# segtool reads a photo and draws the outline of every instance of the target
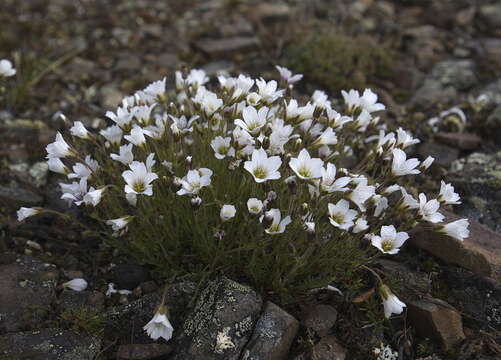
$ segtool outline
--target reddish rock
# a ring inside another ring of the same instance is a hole
[[[449,145],[455,148],[463,150],[473,150],[479,147],[482,141],[480,137],[474,134],[466,133],[438,133],[434,136],[436,140],[444,144]]]
[[[440,166],[445,167],[449,167],[453,161],[457,160],[459,156],[459,151],[455,148],[446,145],[430,142],[419,145],[418,149],[418,153],[421,158],[424,159],[431,155],[435,159],[434,163]]]
[[[500,282],[501,278],[501,235],[498,234],[474,220],[469,219],[470,225],[470,236],[463,241],[459,241],[451,237],[418,226],[413,232],[411,238],[412,244],[427,251],[446,262],[455,264],[463,267],[476,273],[492,277]],[[445,211],[441,211],[446,217],[445,222],[450,222],[461,218],[453,214]]]
[[[407,304],[408,308],[407,313],[410,324],[415,328],[419,336],[424,337],[432,337],[442,343],[443,347],[447,350],[451,349],[465,338],[463,330],[461,315],[451,306],[442,300],[430,298],[426,300],[412,301]]]

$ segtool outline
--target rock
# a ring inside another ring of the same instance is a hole
[[[315,305],[306,309],[303,314],[301,320],[302,325],[308,328],[313,330],[321,337],[326,336],[334,325],[337,319],[337,310],[333,307],[329,305],[319,304],[320,305]]]
[[[500,67],[501,65],[501,39],[497,38],[487,38],[482,40],[481,41],[482,47],[484,51],[485,59],[491,63],[495,66]]]
[[[479,147],[483,140],[477,135],[468,133],[445,133],[441,132],[436,134],[435,135],[435,139],[440,142],[446,145],[449,145],[455,148],[462,150],[473,150]]]
[[[273,23],[285,21],[289,19],[291,13],[291,9],[287,4],[283,3],[278,3],[261,2],[257,6],[253,5],[251,12],[256,19],[261,21],[265,23]]]
[[[473,153],[467,157],[454,162],[451,166],[451,172],[447,175],[446,180],[452,183],[455,187],[457,192],[461,194],[463,203],[455,207],[455,211],[460,215],[467,216],[474,219],[496,231],[501,233],[501,152],[492,154]]]
[[[457,160],[459,156],[459,152],[457,149],[444,145],[436,143],[431,142],[427,142],[419,145],[417,150],[419,155],[422,160],[426,159],[429,155],[435,158],[434,164],[447,168],[453,163],[453,161]]]
[[[438,299],[431,298],[426,300],[420,300],[408,302],[407,306],[408,308],[407,313],[410,324],[415,328],[418,335],[422,337],[431,337],[441,342],[445,350],[450,350],[465,338],[463,330],[461,315],[451,306],[447,303]]]
[[[143,326],[149,322],[160,304],[162,297],[163,289],[158,292],[146,295],[141,298],[126,305],[115,307],[104,313],[105,323],[104,335],[110,339],[119,339],[123,343],[131,343],[140,344],[153,342],[143,330]],[[196,288],[196,284],[189,282],[184,282],[171,285],[167,290],[165,300],[169,313],[169,319],[175,330],[176,335],[188,311],[190,302],[195,294]]]
[[[501,105],[498,105],[490,115],[488,116],[486,124],[487,133],[499,144],[501,143]]]
[[[113,281],[116,285],[118,289],[132,290],[150,278],[149,271],[144,267],[140,265],[134,264],[117,264],[113,269]]]
[[[463,241],[460,241],[440,233],[429,230],[425,230],[424,227],[417,226],[413,232],[410,239],[412,244],[427,251],[446,262],[458,265],[476,273],[492,277],[497,280],[501,280],[501,236],[474,220],[470,219],[470,236]],[[459,219],[459,217],[451,213],[441,210],[442,214],[446,216],[445,222],[450,222]]]
[[[215,58],[222,57],[230,57],[236,53],[242,53],[256,50],[259,46],[259,39],[255,36],[250,37],[237,36],[233,37],[218,39],[201,39],[195,43],[196,48],[197,48],[210,56]]]
[[[490,104],[497,105],[501,105],[501,78],[489,84],[478,92],[478,95],[485,94],[488,98],[488,103]]]
[[[499,34],[501,29],[501,3],[495,2],[494,4],[490,4],[484,5],[479,8],[479,17],[481,21],[480,23],[483,23],[486,31],[493,34]]]
[[[124,96],[118,89],[115,84],[109,84],[104,86],[100,90],[101,99],[102,106],[109,110],[116,111],[117,106],[120,104]]]
[[[62,312],[69,310],[74,310],[82,307],[86,307],[91,308],[95,310],[100,311],[104,309],[104,296],[102,293],[95,291],[74,291],[65,289],[59,296],[59,306]]]
[[[411,101],[413,105],[427,109],[439,104],[448,104],[456,101],[458,91],[463,91],[472,87],[476,82],[476,66],[474,62],[470,60],[447,60],[435,64],[432,70],[425,79],[423,84],[418,90]]]
[[[318,343],[314,345],[311,351],[311,354],[303,354],[295,358],[295,360],[307,360],[311,359],[320,360],[345,360],[347,356],[347,352],[338,342],[336,336],[330,335],[321,339]]]
[[[461,268],[450,266],[442,267],[442,272],[440,273],[441,287],[445,288],[447,293],[447,301],[452,304],[463,313],[468,315],[467,320],[475,322],[475,326],[479,326],[487,331],[491,329],[501,330],[501,283],[486,277],[472,273],[469,271]]]
[[[100,339],[96,337],[82,335],[71,331],[54,328],[46,328],[40,330],[28,332],[10,333],[0,337],[0,358],[8,360],[13,359],[48,360],[94,360],[100,350]]]
[[[251,289],[226,278],[220,278],[209,283],[207,287],[202,291],[193,310],[188,316],[175,342],[176,353],[173,357],[174,360],[202,359],[206,360],[217,359],[234,360],[239,359],[240,354],[252,334],[253,327],[259,316],[262,304],[261,298]]]
[[[428,68],[439,60],[440,56],[445,52],[444,43],[445,37],[445,33],[439,29],[431,25],[420,25],[406,29],[403,34],[404,44],[407,49],[414,57],[418,67],[422,70]]]
[[[241,360],[286,360],[288,357],[289,350],[299,328],[299,322],[292,316],[276,305],[268,301],[265,305],[263,312],[257,322],[251,337],[247,345],[242,354]]]
[[[428,275],[422,272],[414,271],[407,265],[403,263],[385,259],[381,259],[377,262],[383,269],[384,273],[389,275],[392,280],[397,282],[398,294],[404,299],[411,299],[429,293],[431,289],[431,282]]]
[[[43,320],[47,318],[53,298],[59,275],[57,270],[54,265],[46,264],[38,261],[28,256],[24,256],[17,259],[15,263],[0,265],[0,307],[0,333],[9,332],[14,332],[36,328],[40,326]]]
[[[127,344],[125,345],[120,345],[117,352],[117,360],[142,360],[155,359],[164,356],[168,356],[172,351],[172,347],[167,344]]]
[[[43,203],[43,198],[37,190],[33,187],[29,185],[11,178],[10,182],[3,182],[0,186],[0,199],[1,207],[6,206],[12,211],[17,209],[22,206],[28,207],[39,206]]]

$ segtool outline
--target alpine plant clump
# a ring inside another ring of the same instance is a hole
[[[312,289],[326,287],[333,283],[342,287],[370,268],[371,263],[380,256],[397,254],[409,237],[408,232],[419,223],[461,241],[468,236],[468,220],[461,220],[445,224],[439,207],[459,203],[459,197],[452,186],[443,182],[437,195],[417,193],[409,185],[408,179],[425,171],[434,160],[409,158],[405,150],[420,141],[401,128],[390,131],[376,114],[386,109],[371,90],[342,92],[345,104],[334,110],[333,102],[324,92],[317,90],[307,102],[293,98],[293,84],[302,78],[279,66],[281,81],[223,76],[211,81],[201,69],[175,75],[175,89],[167,91],[165,78],[124,99],[116,111],[106,113],[110,126],[97,133],[88,130],[77,120],[69,130],[69,135],[57,134],[56,141],[47,146],[49,169],[66,177],[67,181],[61,183],[62,198],[77,206],[83,207],[108,230],[110,242],[138,262],[154,266],[158,273],[166,277],[193,275],[202,278],[217,274],[223,274],[254,285],[258,290],[289,300]],[[385,316],[402,312],[404,305],[378,277]],[[18,214],[20,220],[47,210],[21,208]]]

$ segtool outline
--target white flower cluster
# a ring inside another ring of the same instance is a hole
[[[376,357],[376,360],[397,360],[398,358],[398,352],[397,352],[392,349],[390,345],[386,345],[386,346],[382,343],[381,342],[380,346],[373,349],[373,352]]]
[[[6,59],[2,59],[1,61],[0,59],[0,79],[3,77],[10,77],[15,75],[16,73],[16,69],[15,69],[10,61]]]
[[[318,239],[367,240],[381,253],[395,255],[409,237],[407,231],[420,222],[431,224],[435,229],[461,241],[468,236],[468,221],[464,219],[441,225],[445,217],[439,212],[441,206],[461,203],[451,184],[442,183],[438,197],[434,198],[422,193],[413,195],[411,190],[405,187],[405,177],[425,171],[433,163],[433,157],[421,161],[407,156],[406,149],[419,142],[402,128],[390,133],[375,113],[386,109],[371,90],[341,92],[345,102],[344,113],[335,109],[325,93],[317,90],[305,105],[291,96],[293,84],[302,78],[279,66],[281,84],[274,80],[255,79],[242,75],[235,77],[219,77],[216,86],[208,87],[210,80],[203,70],[193,70],[185,74],[176,72],[174,90],[167,92],[165,78],[124,99],[115,112],[107,112],[106,117],[114,123],[97,134],[90,133],[81,122],[76,121],[70,131],[75,140],[70,146],[58,132],[55,142],[47,146],[49,170],[65,175],[72,182],[61,184],[62,198],[73,204],[97,207],[108,196],[114,210],[124,211],[116,218],[107,220],[115,235],[124,234],[132,222],[146,232],[152,219],[142,218],[143,207],[157,208],[159,218],[176,216],[179,204],[191,204],[194,213],[203,206],[210,210],[206,215],[192,221],[208,221],[203,228],[216,229],[216,237],[221,238],[232,226],[236,228],[250,222],[253,228],[261,228],[261,237],[276,236],[287,232],[290,226],[297,223],[309,235]],[[342,166],[349,157],[359,160],[354,168],[348,169]],[[19,214],[20,221],[33,213],[23,209]],[[92,151],[91,155],[84,154],[84,145]],[[176,200],[165,204],[166,197]]]

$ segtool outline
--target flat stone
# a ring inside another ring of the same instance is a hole
[[[82,335],[68,330],[64,330],[56,328],[46,328],[40,330],[27,332],[11,333],[0,336],[0,358],[8,360],[12,359],[47,360],[94,360],[100,350],[100,339],[96,337]]]
[[[262,2],[252,8],[252,13],[255,18],[266,23],[272,23],[284,21],[288,20],[290,16],[291,12],[291,8],[287,4],[283,3],[276,3]]]
[[[28,256],[23,256],[13,263],[0,266],[0,333],[11,332],[34,329],[41,325],[42,321],[46,319],[50,310],[59,274],[54,265],[46,264],[33,259]]]
[[[320,337],[327,335],[331,329],[334,325],[337,319],[337,310],[332,306],[323,304],[319,304],[306,308],[302,316],[301,321],[302,325],[306,327],[315,331]]]
[[[418,153],[421,159],[425,159],[429,156],[435,158],[434,164],[447,168],[451,165],[453,161],[457,160],[459,156],[459,152],[458,149],[445,145],[437,143],[431,142],[426,142],[418,146]]]
[[[441,342],[445,350],[450,350],[466,337],[463,331],[461,315],[451,306],[442,300],[430,298],[426,300],[411,301],[407,303],[408,308],[407,313],[409,322],[416,330],[419,336],[424,337],[431,337]]]
[[[463,204],[455,206],[455,212],[460,215],[472,218],[485,225],[496,232],[501,233],[501,152],[490,154],[474,153],[465,158],[460,159],[454,162],[451,166],[451,171],[446,175],[446,180],[454,185],[457,192],[461,194]]]
[[[135,264],[117,264],[113,269],[113,281],[119,289],[133,290],[142,283],[150,279],[149,271],[143,266]]]
[[[142,360],[155,359],[164,356],[168,356],[173,350],[171,346],[167,344],[127,344],[125,345],[120,345],[117,351],[117,360]]]
[[[154,342],[147,335],[143,328],[152,318],[162,299],[163,289],[160,291],[146,295],[137,300],[125,305],[112,308],[104,313],[105,325],[104,336],[112,340],[118,340],[122,343],[148,344]],[[196,288],[196,284],[189,282],[184,282],[171,285],[166,292],[165,303],[169,312],[169,319],[174,328],[174,334],[178,333],[188,311],[190,302],[195,294]]]
[[[435,135],[435,139],[440,142],[446,145],[449,145],[455,148],[462,150],[473,150],[479,147],[482,141],[482,140],[478,135],[469,133],[448,133],[440,132]]]
[[[4,183],[0,185],[0,203],[7,205],[12,209],[16,209],[22,206],[29,207],[38,206],[42,204],[43,198],[40,194],[35,188],[17,181],[12,180],[8,183]]]
[[[79,308],[86,307],[99,311],[104,310],[104,297],[103,293],[95,291],[80,291],[80,292],[64,289],[59,297],[59,307],[62,312],[70,310],[74,310]]]
[[[324,337],[317,343],[312,347],[311,353],[307,354],[302,354],[296,357],[294,360],[308,360],[312,359],[319,360],[345,360],[347,356],[347,352],[345,348],[339,344],[337,338],[332,335]]]
[[[174,360],[189,360],[193,359],[208,360],[237,360],[252,334],[254,326],[260,314],[262,303],[260,296],[250,288],[223,277],[210,282],[206,288],[202,291],[192,312],[188,315],[178,336],[175,341],[176,352],[173,357]]]
[[[257,322],[250,340],[243,352],[241,360],[284,360],[288,359],[289,349],[297,333],[299,326],[299,322],[292,316],[276,305],[268,301],[265,305],[262,315]]]
[[[457,240],[444,234],[438,233],[419,226],[413,231],[410,239],[412,244],[427,251],[446,262],[458,265],[476,273],[492,277],[497,280],[501,280],[501,236],[474,220],[470,219],[470,236],[462,241]],[[445,222],[449,222],[454,221],[460,218],[454,214],[442,210],[441,213],[446,216]]]
[[[257,50],[259,43],[259,38],[252,36],[254,37],[234,36],[236,37],[231,37],[219,39],[202,39],[196,42],[195,45],[197,48],[210,56],[215,57],[221,57],[230,56],[236,53],[240,53]]]

